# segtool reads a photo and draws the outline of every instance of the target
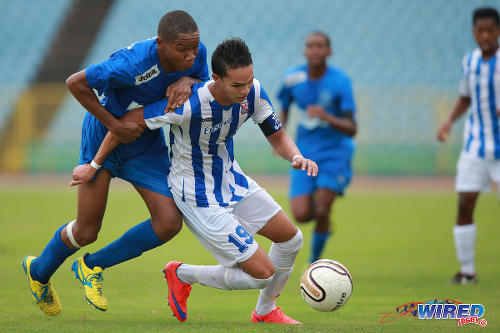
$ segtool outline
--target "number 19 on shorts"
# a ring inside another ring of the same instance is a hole
[[[229,234],[228,237],[228,241],[233,244],[237,247],[240,253],[244,252],[248,249],[248,245],[251,245],[253,242],[253,238],[241,225],[237,226],[235,230],[236,234]]]

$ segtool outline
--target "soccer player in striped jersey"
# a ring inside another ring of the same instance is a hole
[[[125,116],[152,130],[171,123],[170,138],[172,158],[169,180],[176,204],[182,212],[187,226],[202,244],[212,253],[220,264],[215,266],[189,265],[174,261],[168,263],[164,270],[169,290],[168,298],[171,309],[180,321],[187,320],[187,300],[193,283],[229,290],[261,289],[258,301],[250,320],[254,322],[269,322],[285,324],[301,324],[286,315],[276,305],[276,300],[292,272],[295,259],[302,245],[302,233],[290,220],[273,198],[252,179],[245,175],[234,158],[233,137],[244,122],[250,119],[257,123],[277,154],[292,163],[292,167],[314,177],[318,171],[316,163],[302,156],[292,139],[284,132],[265,91],[258,80],[254,78],[251,54],[242,39],[232,38],[218,45],[212,56],[213,81],[195,84],[190,98],[183,106],[170,113],[165,113],[167,104],[166,100],[149,105]],[[98,162],[103,160],[116,143],[111,136],[107,136],[95,158]],[[76,182],[87,181],[94,172],[89,165],[75,168],[74,177]],[[269,254],[265,253],[252,236],[257,233],[273,241]]]
[[[102,270],[135,257],[164,243],[177,234],[182,224],[181,214],[175,204],[167,184],[169,163],[163,130],[152,131],[146,130],[134,123],[116,119],[141,104],[147,104],[163,99],[166,93],[170,98],[168,108],[175,108],[175,104],[182,105],[189,96],[193,83],[209,79],[205,47],[200,41],[198,28],[192,17],[184,11],[173,11],[164,15],[158,26],[158,37],[135,43],[128,47],[113,53],[109,59],[72,75],[66,82],[74,97],[89,111],[85,116],[82,128],[82,139],[79,164],[91,164],[98,174],[92,182],[80,186],[78,190],[78,210],[76,220],[60,226],[39,257],[27,256],[23,262],[34,303],[44,312],[50,315],[58,315],[62,308],[59,299],[50,281],[50,277],[65,260],[79,249],[95,241],[102,224],[111,177],[118,177],[130,182],[141,196],[149,210],[151,217],[127,231],[118,239],[101,250],[77,259],[72,266],[75,276],[84,286],[85,298],[96,308],[105,312],[109,303],[102,295]],[[123,144],[119,145],[104,163],[98,164],[92,160],[108,130]],[[102,103],[97,99],[93,89],[104,95]],[[148,170],[143,169],[143,165],[149,165]]]
[[[499,185],[500,181],[500,52],[498,39],[500,35],[499,12],[493,8],[479,8],[473,12],[473,34],[479,47],[464,57],[462,64],[462,78],[459,89],[460,96],[456,102],[450,114],[438,130],[437,135],[438,141],[446,141],[453,123],[469,110],[468,116],[465,122],[463,148],[457,164],[457,171],[455,189],[459,193],[458,214],[453,231],[455,247],[458,260],[461,266],[459,271],[450,282],[458,284],[478,283],[475,266],[475,252],[476,226],[473,215],[480,191],[489,191],[491,179]]]
[[[297,136],[297,145],[302,152],[317,162],[321,172],[316,178],[307,177],[302,173],[294,169],[290,169],[290,205],[295,218],[300,224],[315,220],[316,225],[311,242],[311,252],[309,260],[311,263],[319,259],[331,232],[330,212],[336,198],[343,195],[352,178],[351,161],[354,151],[354,142],[352,138],[357,130],[354,101],[350,78],[340,69],[327,64],[327,58],[332,54],[329,37],[321,32],[313,32],[306,37],[305,54],[308,63],[287,70],[283,76],[283,81],[279,96],[282,107],[280,115],[283,126],[285,126],[291,104],[295,102],[299,109]]]

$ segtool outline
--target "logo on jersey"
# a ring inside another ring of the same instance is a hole
[[[145,72],[135,77],[136,81],[135,80],[135,85],[139,85],[147,82],[158,76],[160,72],[157,64],[156,64],[153,66]]]
[[[241,108],[240,109],[240,114],[242,115],[247,114],[249,110],[248,102],[245,98],[245,101],[240,104]]]
[[[211,127],[205,127],[204,130],[204,135],[211,134],[221,129],[222,127],[231,123],[233,119],[234,118],[230,117],[226,119],[226,120]]]
[[[306,81],[307,79],[307,72],[305,71],[299,71],[288,74],[284,78],[284,84],[289,87],[295,85],[299,84]]]

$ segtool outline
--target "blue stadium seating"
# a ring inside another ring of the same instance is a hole
[[[62,0],[52,0],[10,1],[2,0],[0,4],[0,11],[2,15],[0,22],[0,45],[2,45],[2,52],[0,64],[0,130],[3,123],[10,113],[19,93],[33,78],[50,45],[52,38],[72,1]]]
[[[202,38],[210,53],[223,38],[234,36],[245,38],[253,53],[255,72],[279,111],[279,105],[275,97],[280,84],[281,73],[287,68],[305,61],[302,56],[304,37],[312,30],[323,30],[332,37],[334,56],[329,62],[344,69],[352,78],[359,111],[360,130],[357,140],[359,146],[394,145],[395,136],[398,144],[429,146],[432,154],[438,149],[434,139],[434,134],[437,124],[456,97],[458,81],[460,77],[460,62],[464,54],[476,47],[471,34],[471,14],[474,8],[485,5],[499,6],[494,0],[437,0],[429,1],[369,0],[297,0],[292,2],[285,0],[243,2],[230,0],[204,1],[191,0],[151,1],[117,0],[83,66],[106,59],[113,50],[128,46],[131,42],[156,35],[156,23],[166,11],[182,8],[192,14],[199,26]],[[52,144],[62,137],[78,148],[80,120],[84,116],[81,107],[69,97],[47,137],[47,143]],[[245,146],[245,135],[253,131],[252,126],[247,126],[238,140]],[[452,140],[459,146],[460,134],[457,130]]]

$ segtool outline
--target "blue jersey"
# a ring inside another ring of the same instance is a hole
[[[189,70],[169,73],[164,72],[159,62],[156,38],[135,43],[128,47],[113,53],[109,59],[101,63],[89,66],[85,73],[89,85],[104,96],[101,102],[106,109],[116,117],[120,117],[128,110],[136,108],[142,105],[153,103],[163,99],[168,86],[183,76],[189,76],[203,80],[208,79],[208,70],[206,62],[207,51],[203,44],[199,43],[199,50],[193,66]],[[139,138],[128,144],[120,144],[108,157],[102,166],[109,171],[113,177],[119,177],[135,185],[164,195],[171,196],[167,181],[167,176],[169,169],[168,149],[165,142],[165,138],[162,130],[155,131],[145,130]],[[93,159],[101,144],[108,130],[104,125],[91,114],[87,112],[82,127],[82,137],[79,164],[89,163]]]
[[[345,112],[350,110],[355,118],[355,107],[350,79],[344,72],[337,68],[328,66],[324,75],[315,81],[309,78],[307,65],[301,65],[285,72],[282,84],[278,97],[281,102],[283,109],[288,110],[292,102],[296,103],[300,111],[297,132],[297,145],[305,157],[318,161],[325,159],[344,157],[351,158],[354,147],[352,138],[334,128],[326,122],[308,116],[306,109],[308,105],[321,105],[328,113],[338,117],[345,117]]]
[[[241,103],[225,106],[220,105],[213,97],[208,87],[213,81],[197,84],[193,88],[191,97],[183,106],[170,113],[164,113],[167,101],[158,102],[153,105],[147,105],[144,109],[144,119],[149,129],[159,128],[166,124],[171,124],[170,139],[172,154],[172,162],[168,180],[174,195],[191,205],[200,207],[217,206],[227,206],[242,199],[247,194],[249,181],[234,158],[233,143],[233,137],[241,126],[250,118],[259,125],[266,136],[270,135],[280,130],[281,126],[275,114],[269,98],[257,79],[254,79],[252,87],[246,99]]]
[[[90,86],[98,91],[99,95],[105,94],[102,102],[103,106],[116,117],[122,116],[126,111],[161,100],[165,95],[167,87],[183,76],[188,76],[204,80],[209,79],[207,63],[207,49],[200,41],[199,51],[191,68],[185,71],[176,71],[169,73],[164,72],[160,64],[157,52],[157,43],[156,38],[146,40],[137,42],[112,54],[108,60],[91,66],[86,69],[86,77]]]
[[[470,97],[471,102],[467,119],[464,128],[464,139],[463,150],[465,154],[474,157],[489,160],[500,160],[500,118],[497,113],[500,108],[500,47],[492,57],[487,60],[482,59],[482,51],[478,48],[465,56],[462,63],[462,79],[460,85],[460,95],[464,97]]]

